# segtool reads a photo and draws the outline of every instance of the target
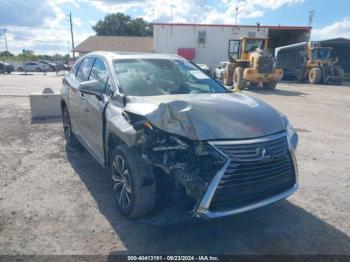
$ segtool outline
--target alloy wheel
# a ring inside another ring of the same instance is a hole
[[[114,192],[116,199],[118,203],[123,209],[127,209],[130,205],[131,204],[132,192],[130,177],[130,173],[128,168],[123,157],[121,155],[117,155],[114,159],[112,165],[112,179],[114,184],[113,187]]]

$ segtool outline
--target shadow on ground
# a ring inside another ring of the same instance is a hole
[[[289,96],[305,96],[309,94],[302,92],[299,91],[282,89],[277,85],[276,89],[269,90],[259,86],[250,86],[248,90],[252,92],[257,93],[263,95],[270,95]]]
[[[104,171],[90,155],[84,149],[78,150],[67,150],[67,157],[76,172],[84,183],[98,205],[99,210],[109,222],[127,249],[127,251],[117,251],[110,253],[111,257],[118,254],[198,254],[324,254],[350,254],[350,238],[345,234],[299,207],[287,201],[283,201],[270,206],[224,219],[207,222],[202,222],[161,227],[147,225],[137,220],[129,220],[120,215],[116,209],[107,177],[102,175]]]
[[[61,116],[57,117],[48,117],[32,118],[31,120],[31,124],[45,124],[58,123],[62,122],[62,120]]]

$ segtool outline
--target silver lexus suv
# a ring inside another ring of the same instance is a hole
[[[195,217],[214,218],[235,214],[260,207],[288,197],[297,190],[297,168],[295,153],[298,141],[298,136],[286,117],[259,99],[231,92],[196,66],[183,58],[173,55],[96,52],[81,57],[64,77],[61,102],[64,132],[68,148],[82,144],[108,173],[117,207],[123,215],[130,217],[139,217],[148,215],[168,205],[181,205],[187,212]]]

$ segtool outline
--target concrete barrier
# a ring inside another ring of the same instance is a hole
[[[57,117],[61,116],[61,107],[60,109],[61,94],[57,92],[55,92],[50,88],[46,88],[41,92],[37,93],[33,93],[29,95],[32,119],[37,118]]]

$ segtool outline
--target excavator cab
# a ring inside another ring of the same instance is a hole
[[[243,37],[242,39],[238,40],[230,40],[229,43],[229,57],[230,57],[234,60],[244,60],[249,61],[250,54],[258,49],[266,50],[268,45],[268,39],[253,38]]]

